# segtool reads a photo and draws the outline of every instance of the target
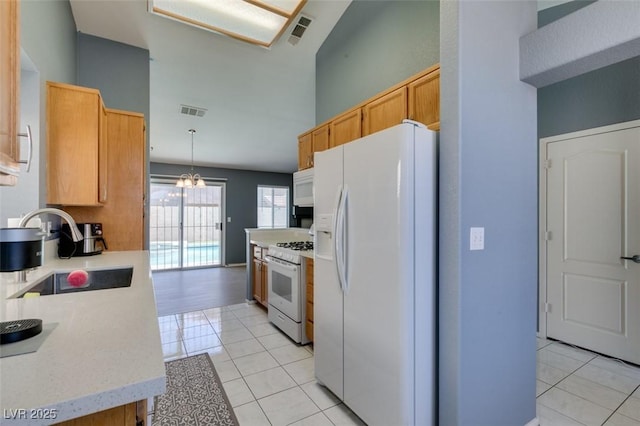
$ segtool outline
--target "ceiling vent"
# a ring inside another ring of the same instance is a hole
[[[295,46],[300,40],[308,27],[311,24],[312,20],[311,18],[304,16],[300,16],[299,20],[295,25],[289,36],[288,41],[290,44]]]
[[[191,116],[203,117],[208,109],[206,109],[198,107],[185,105],[181,104],[180,106],[180,110],[181,114],[183,114]]]

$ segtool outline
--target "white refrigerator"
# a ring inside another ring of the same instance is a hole
[[[314,340],[315,374],[318,382],[328,388],[369,425],[434,425],[435,395],[435,300],[436,164],[436,133],[408,120],[401,124],[337,147],[315,154],[314,203],[315,246],[314,279]]]

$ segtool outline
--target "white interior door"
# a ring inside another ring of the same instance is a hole
[[[640,363],[640,263],[621,258],[640,255],[640,127],[612,131],[611,126],[589,134],[582,132],[553,139],[547,146],[547,326],[547,336],[635,363]]]

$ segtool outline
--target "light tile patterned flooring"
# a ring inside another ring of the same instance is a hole
[[[224,307],[159,317],[159,321],[165,361],[207,352],[210,356],[241,426],[280,425],[314,426],[349,425],[364,425],[361,421],[329,392],[315,382],[313,352],[311,345],[301,346],[296,344],[268,322],[266,311],[258,305],[243,303]]]
[[[610,426],[640,426],[640,368],[627,364],[558,342],[538,338],[537,365],[537,413],[541,426],[605,425]]]
[[[363,425],[361,421],[329,392],[314,381],[313,347],[297,345],[268,322],[265,310],[258,305],[243,303],[224,307],[160,317],[159,321],[165,361],[206,352],[210,355],[241,426],[278,425],[330,426],[335,425]],[[623,364],[590,352],[546,339],[538,339],[537,366],[537,413],[541,426],[603,425],[610,426],[640,426],[640,368]]]

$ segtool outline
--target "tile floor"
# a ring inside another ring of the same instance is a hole
[[[312,346],[298,346],[268,322],[265,310],[258,305],[242,303],[224,307],[159,317],[165,360],[207,352],[211,357],[241,426],[278,425],[363,425],[361,421],[329,392],[314,381]],[[640,368],[626,365],[587,351],[549,340],[538,339],[537,366],[537,412],[541,426],[601,425],[612,426],[640,426]]]
[[[348,425],[364,425],[361,421],[329,392],[316,383],[314,377],[313,351],[311,345],[301,346],[297,345],[268,322],[266,311],[258,305],[242,303],[225,307],[159,317],[159,321],[165,361],[207,352],[210,356],[241,426],[280,425],[315,426]]]
[[[605,425],[610,426],[640,426],[640,368],[630,365],[558,342],[538,338],[537,365],[537,413],[541,426]]]

